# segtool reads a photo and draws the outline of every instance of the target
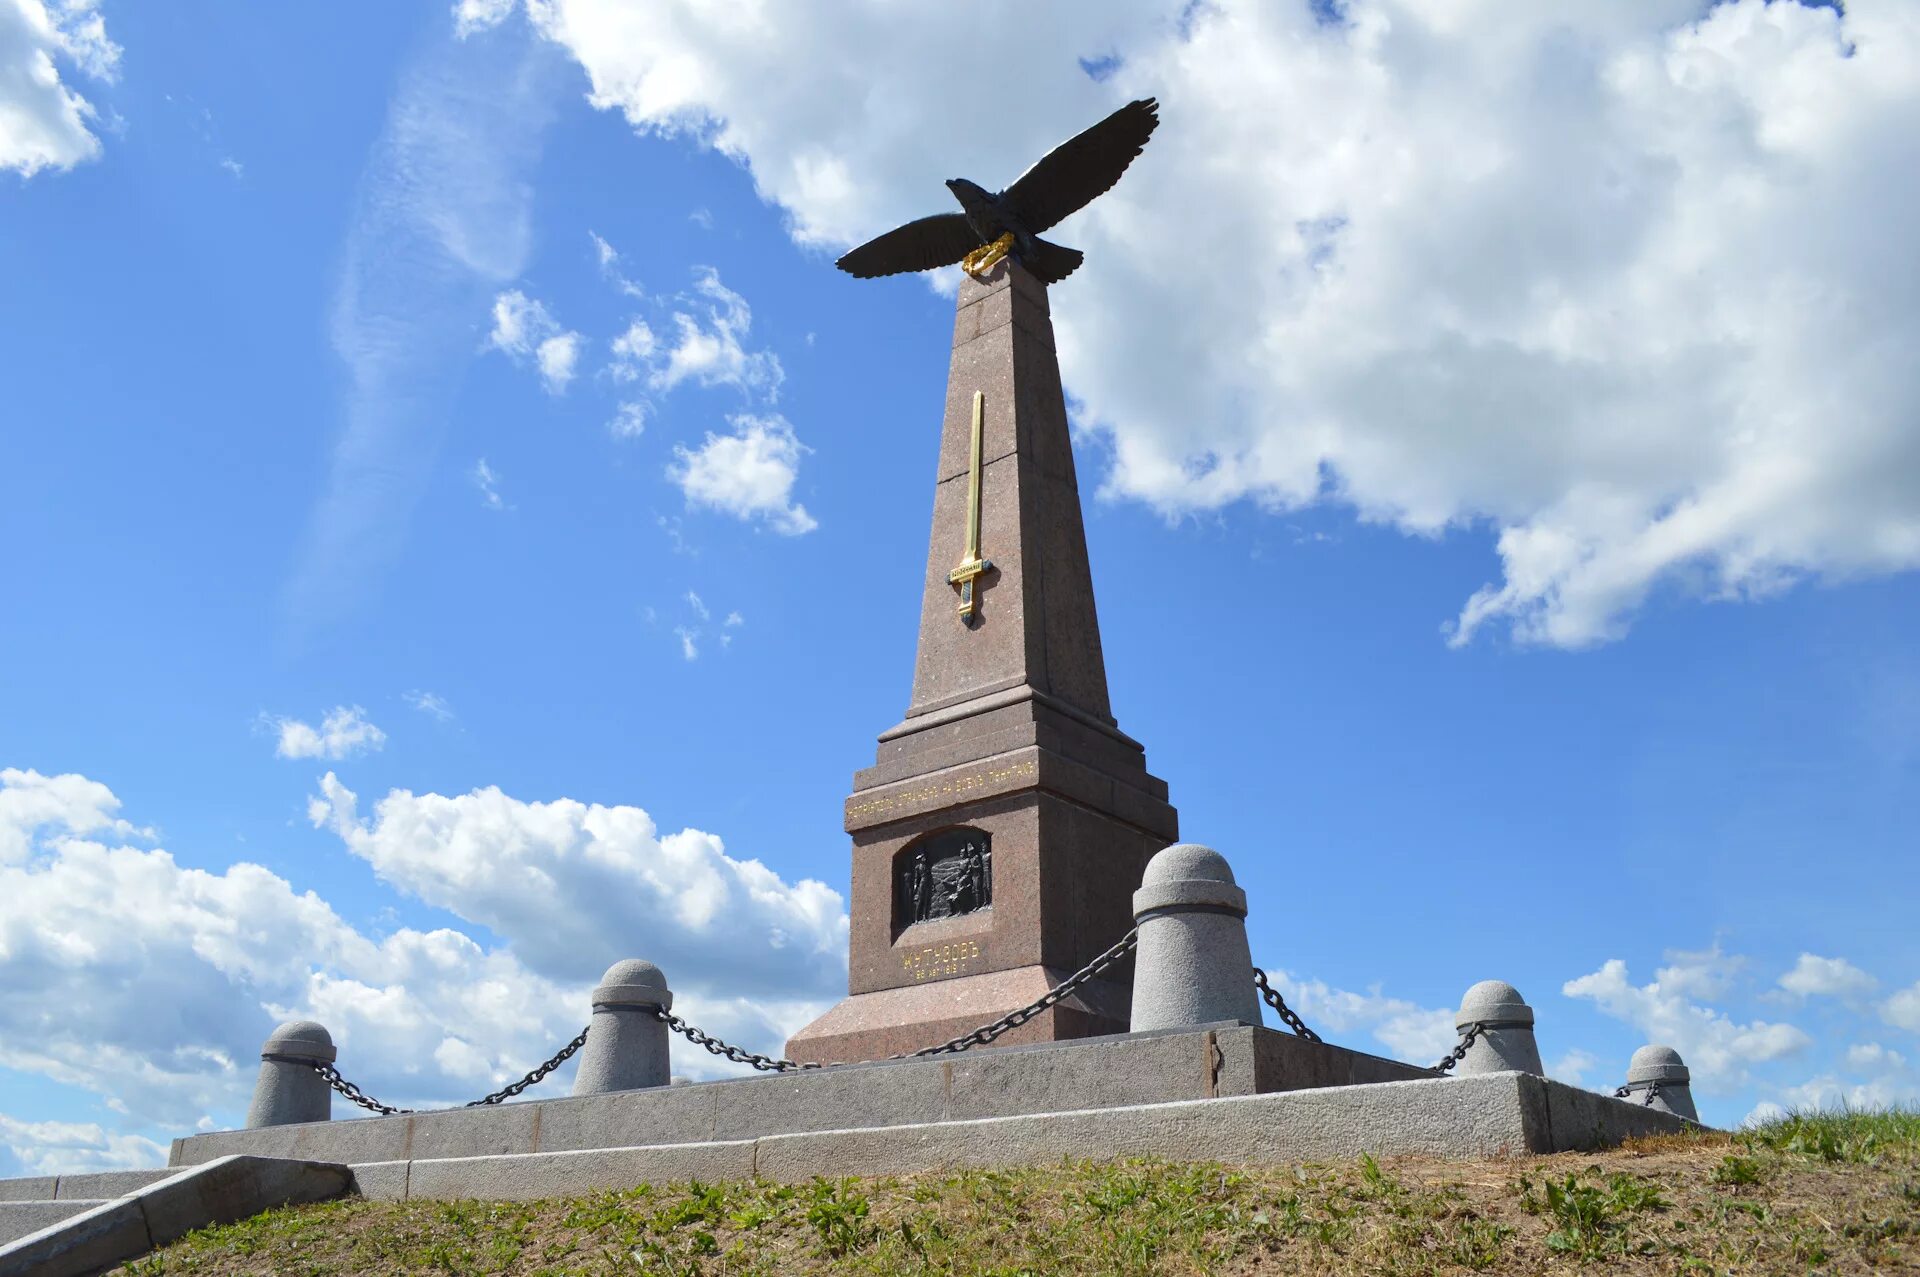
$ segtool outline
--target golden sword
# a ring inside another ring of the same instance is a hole
[[[980,556],[983,443],[984,392],[976,391],[973,399],[972,412],[971,455],[966,540],[963,559],[959,565],[949,573],[949,582],[960,590],[959,614],[965,620],[971,620],[977,611],[975,581],[993,569],[993,564]]]

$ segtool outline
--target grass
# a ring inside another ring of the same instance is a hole
[[[236,1274],[457,1275],[930,1273],[996,1275],[1123,1273],[1530,1274],[1565,1272],[1711,1274],[1920,1272],[1920,1112],[1798,1114],[1743,1133],[1659,1137],[1598,1154],[1463,1163],[1414,1158],[1251,1168],[1141,1161],[889,1178],[679,1184],[532,1203],[345,1201],[270,1212],[232,1226],[208,1229],[119,1271],[119,1277],[229,1277]]]

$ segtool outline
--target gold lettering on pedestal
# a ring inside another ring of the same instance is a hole
[[[847,816],[856,818],[897,811],[937,800],[959,798],[983,789],[1002,786],[1010,781],[1037,777],[1037,765],[1032,759],[1002,767],[965,775],[922,787],[873,798],[847,806]]]
[[[916,981],[962,974],[968,964],[982,957],[979,941],[965,939],[902,955],[903,969]]]

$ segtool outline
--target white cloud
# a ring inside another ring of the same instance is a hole
[[[264,720],[277,734],[275,756],[288,759],[320,758],[338,760],[359,752],[376,751],[384,746],[387,734],[365,717],[365,711],[357,705],[336,707],[325,715],[318,729],[298,719],[270,717]]]
[[[1746,965],[1745,957],[1723,954],[1717,944],[1707,951],[1691,951],[1669,950],[1665,955],[1669,964],[1656,970],[1656,978],[1661,989],[1669,994],[1688,998],[1710,1000],[1724,997],[1732,989],[1734,978]]]
[[[141,1136],[109,1132],[98,1124],[51,1121],[24,1121],[0,1112],[0,1145],[11,1153],[20,1174],[38,1176],[135,1169],[164,1165],[168,1151],[167,1146]]]
[[[457,33],[463,37],[478,31],[496,26],[510,16],[516,8],[516,0],[457,0],[454,9]]]
[[[454,711],[446,700],[433,692],[416,689],[404,693],[403,698],[410,706],[442,723],[450,721],[456,717]]]
[[[673,632],[679,641],[683,659],[689,662],[697,660],[699,655],[698,640],[701,632],[693,627],[676,626]]]
[[[1882,1017],[1888,1024],[1920,1034],[1920,981],[1894,994],[1881,1006]]]
[[[329,773],[309,808],[312,821],[334,833],[384,881],[422,900],[513,939],[516,953],[535,971],[557,978],[592,979],[606,966],[608,954],[658,961],[675,985],[768,993],[780,998],[835,996],[844,965],[847,924],[840,895],[815,880],[789,885],[757,860],[734,860],[714,835],[690,829],[662,836],[643,809],[572,801],[523,802],[490,787],[454,797],[395,790],[377,803],[370,820],[359,815],[357,796]]]
[[[702,599],[696,592],[689,590],[685,597],[688,604],[700,620],[704,621],[710,618],[710,611]]]
[[[603,276],[624,295],[637,298],[645,296],[645,290],[638,284],[625,276],[621,268],[622,257],[613,245],[594,231],[587,232],[594,247],[597,261]]]
[[[651,328],[643,319],[633,318],[626,329],[610,343],[614,358],[608,370],[617,382],[632,382],[642,375],[646,364],[654,358],[657,348],[657,340]]]
[[[563,328],[543,303],[516,289],[498,293],[492,305],[493,326],[486,344],[518,360],[531,357],[539,369],[545,387],[550,394],[562,395],[573,378],[584,340],[580,334]]]
[[[106,786],[77,774],[46,776],[30,769],[0,769],[0,865],[22,863],[30,853],[29,832],[41,826],[57,825],[69,831],[82,834],[107,831],[119,836],[152,836],[152,830],[139,830],[117,815],[121,803]]]
[[[702,386],[729,385],[773,400],[784,377],[781,363],[770,351],[749,352],[743,345],[751,327],[751,311],[745,299],[725,286],[711,267],[697,268],[693,295],[680,299],[691,307],[673,314],[674,335],[648,382],[657,391],[668,391],[690,378]]]
[[[490,510],[502,512],[512,509],[504,500],[499,491],[499,477],[484,457],[478,459],[469,472],[469,478],[480,493],[483,506]]]
[[[1521,641],[1577,646],[1618,636],[1653,592],[1721,599],[1763,598],[1807,577],[1834,581],[1920,565],[1920,390],[1907,365],[1919,338],[1920,169],[1909,161],[1920,118],[1920,29],[1900,2],[1812,8],[1792,3],[1598,0],[1516,7],[1487,0],[1348,0],[1330,23],[1305,2],[1134,0],[878,7],[855,0],[761,7],[752,22],[715,22],[699,0],[542,0],[533,21],[586,69],[592,102],[644,131],[690,137],[746,164],[761,195],[785,209],[794,240],[833,249],[950,205],[939,181],[959,173],[1002,184],[1063,135],[1131,97],[1155,93],[1165,104],[1161,132],[1119,186],[1057,234],[1090,256],[1054,304],[1063,371],[1087,425],[1111,437],[1113,465],[1103,488],[1177,516],[1247,500],[1277,511],[1326,500],[1419,535],[1473,524],[1495,533],[1500,577],[1460,605],[1454,640],[1502,625]],[[1019,30],[995,49],[997,79],[1022,91],[980,94],[976,65],[952,54],[984,30]],[[1115,59],[1098,84],[1075,66],[1087,54]]]
[[[1451,1010],[1422,1008],[1409,1001],[1383,995],[1377,985],[1363,994],[1335,988],[1320,979],[1303,979],[1283,970],[1269,970],[1269,978],[1295,1012],[1319,1032],[1344,1033],[1365,1028],[1398,1059],[1424,1065],[1431,1064],[1454,1046],[1458,1039]]]
[[[1904,1056],[1878,1043],[1869,1042],[1850,1045],[1845,1056],[1850,1067],[1862,1070],[1890,1068],[1895,1069],[1903,1068],[1907,1062]]]
[[[806,451],[784,417],[742,414],[728,418],[734,432],[723,436],[709,433],[698,450],[675,445],[675,463],[669,467],[669,477],[680,486],[689,504],[715,509],[744,520],[761,520],[783,535],[800,535],[816,528],[816,520],[791,496],[801,455]]]
[[[650,412],[650,406],[644,399],[619,402],[613,419],[608,426],[609,433],[617,439],[631,439],[640,437],[644,432],[647,419]]]
[[[329,774],[312,812],[386,880],[490,930],[503,947],[488,949],[453,928],[370,936],[344,921],[324,900],[253,864],[236,864],[218,872],[181,867],[167,851],[111,846],[81,835],[115,819],[118,801],[91,780],[80,803],[0,802],[0,845],[28,845],[27,858],[0,871],[0,1065],[93,1092],[147,1133],[131,1139],[85,1126],[0,1118],[0,1143],[29,1165],[68,1169],[158,1162],[165,1148],[147,1137],[237,1121],[257,1069],[257,1047],[277,1020],[306,1016],[326,1023],[341,1051],[341,1068],[374,1095],[404,1105],[462,1102],[518,1076],[578,1031],[588,1016],[587,991],[612,960],[639,955],[662,961],[676,990],[676,1010],[725,1038],[772,1051],[838,993],[843,983],[846,918],[838,895],[815,882],[787,883],[755,861],[728,858],[715,838],[692,830],[661,836],[639,808],[519,803],[492,789],[454,798],[394,792],[363,823],[351,795]],[[733,1070],[679,1043],[675,1071],[709,1077]],[[36,772],[0,772],[0,800],[17,789],[48,790]],[[564,1093],[565,1075],[545,1093]]]
[[[48,168],[67,169],[98,156],[101,146],[92,129],[98,115],[91,103],[61,80],[61,63],[70,64],[92,79],[109,83],[114,77],[121,51],[108,37],[94,0],[59,0],[50,7],[41,0],[0,0],[0,171],[12,170],[28,178]]]
[[[1567,982],[1561,990],[1568,997],[1591,999],[1603,1012],[1637,1027],[1649,1041],[1673,1046],[1686,1061],[1697,1089],[1721,1095],[1749,1082],[1751,1066],[1783,1058],[1809,1047],[1813,1039],[1794,1025],[1757,1021],[1739,1025],[1721,1012],[1691,1001],[1685,993],[1656,980],[1644,986],[1631,985],[1625,962],[1611,958],[1597,971]]]
[[[1841,958],[1826,958],[1803,952],[1799,956],[1794,967],[1779,978],[1779,988],[1798,997],[1823,996],[1842,998],[1856,998],[1871,992],[1879,983],[1874,977]]]
[[[1571,1048],[1557,1059],[1546,1064],[1546,1072],[1549,1077],[1573,1086],[1585,1086],[1587,1074],[1601,1062],[1597,1057],[1580,1048]]]

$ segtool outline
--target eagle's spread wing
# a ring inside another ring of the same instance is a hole
[[[837,267],[857,277],[870,278],[904,272],[917,272],[954,264],[980,245],[980,241],[963,214],[952,213],[929,216],[907,223],[881,235],[850,251],[836,261]]]
[[[1029,233],[1041,234],[1112,187],[1144,146],[1158,123],[1156,99],[1136,100],[1049,152],[1005,191],[1002,197],[1005,208]]]

